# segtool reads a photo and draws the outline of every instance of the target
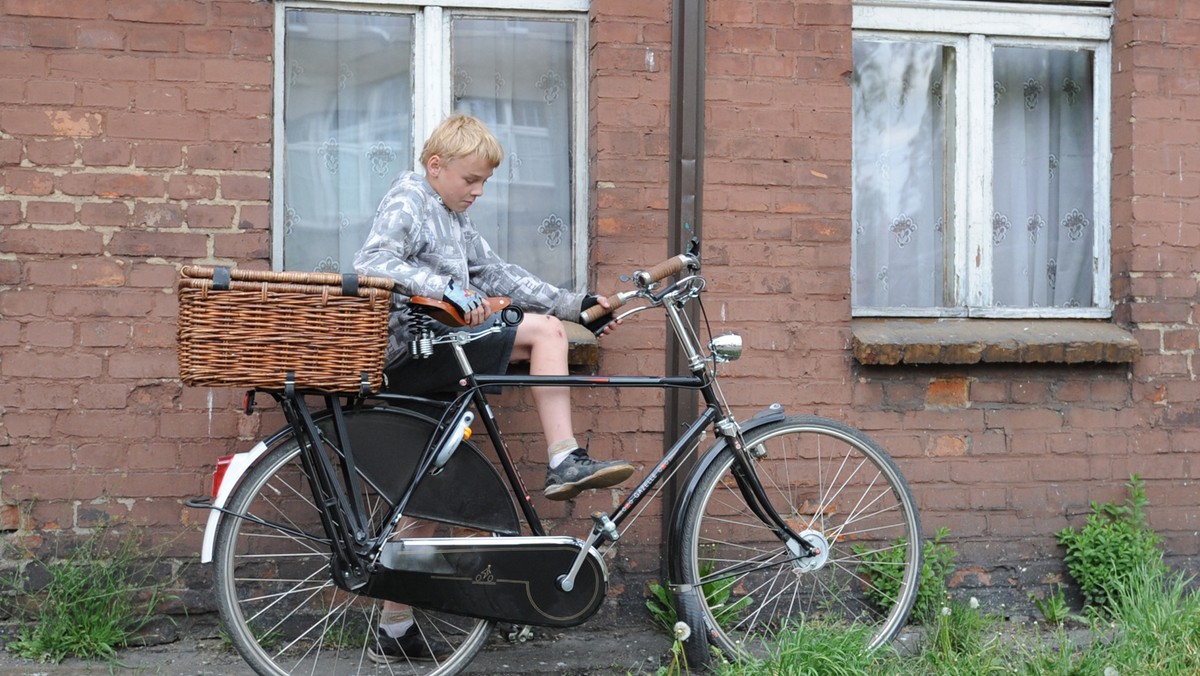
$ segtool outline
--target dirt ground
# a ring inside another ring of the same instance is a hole
[[[579,629],[564,631],[536,630],[533,638],[527,642],[514,644],[502,639],[492,641],[462,673],[475,675],[520,674],[572,676],[580,675],[653,674],[668,657],[671,642],[664,634],[652,631],[648,626],[632,631],[609,630],[587,631]],[[84,676],[119,673],[170,676],[230,676],[251,673],[245,663],[218,638],[181,638],[172,642],[150,647],[132,648],[122,651],[115,666],[105,662],[86,663],[80,660],[68,660],[61,664],[40,664],[0,651],[0,676]]]

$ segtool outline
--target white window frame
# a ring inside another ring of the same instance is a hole
[[[424,140],[444,118],[453,112],[453,74],[450,69],[450,47],[451,23],[454,18],[523,18],[567,20],[574,24],[577,37],[572,57],[574,65],[572,99],[573,112],[576,117],[571,139],[572,169],[571,179],[574,283],[577,289],[586,289],[588,252],[588,108],[589,0],[454,0],[442,2],[380,0],[361,2],[334,0],[277,0],[275,4],[273,157],[272,196],[272,267],[279,271],[283,265],[285,208],[283,203],[285,154],[284,125],[286,66],[284,59],[286,11],[298,9],[310,9],[346,12],[394,12],[414,16],[414,73],[413,166],[417,168]],[[442,45],[441,49],[421,49],[429,45]]]
[[[1065,0],[1059,5],[966,0],[854,0],[852,28],[854,39],[935,43],[953,46],[956,52],[955,109],[952,137],[947,140],[955,171],[947,179],[947,214],[952,223],[953,246],[945,268],[956,306],[927,308],[853,307],[853,316],[1106,318],[1112,315],[1111,280],[1111,7],[1089,0]],[[992,46],[1091,50],[1094,56],[1093,114],[1094,180],[1093,294],[1091,307],[998,307],[993,305],[991,225],[992,201],[992,134],[993,102],[990,88],[970,85],[993,80]]]

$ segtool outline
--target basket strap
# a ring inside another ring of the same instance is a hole
[[[213,282],[212,288],[219,291],[230,290],[232,276],[229,267],[215,267],[212,274]]]
[[[342,295],[345,296],[358,296],[359,282],[358,275],[353,273],[346,273],[341,275],[342,283],[341,281]]]

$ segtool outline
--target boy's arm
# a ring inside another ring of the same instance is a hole
[[[362,274],[388,277],[396,282],[395,291],[401,295],[441,298],[450,281],[448,276],[438,274],[428,266],[421,263],[419,254],[422,249],[419,220],[422,209],[420,204],[407,195],[400,195],[382,204],[364,244],[355,255],[354,268]]]
[[[507,262],[498,256],[482,236],[470,224],[464,227],[465,240],[471,283],[486,295],[510,297],[514,304],[527,311],[550,314],[562,319],[578,322],[582,303],[588,293],[569,291],[549,284],[518,265]]]

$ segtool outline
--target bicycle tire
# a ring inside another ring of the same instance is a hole
[[[685,512],[684,529],[677,537],[686,576],[702,610],[709,640],[727,656],[765,657],[775,651],[783,630],[819,623],[841,629],[851,624],[868,625],[867,649],[874,649],[890,641],[905,623],[916,599],[921,569],[920,519],[910,490],[891,457],[863,433],[839,422],[814,416],[795,416],[750,429],[744,436],[757,475],[772,507],[796,533],[823,549],[818,557],[800,558],[798,543],[784,543],[751,509],[740,490],[734,471],[739,465],[734,451],[726,445],[703,470]]]
[[[368,658],[378,624],[382,601],[342,590],[332,583],[329,546],[249,519],[224,516],[218,529],[214,549],[214,579],[219,615],[232,643],[255,673],[279,676],[287,674],[455,674],[469,663],[488,638],[493,622],[414,609],[415,619],[425,638],[449,644],[454,652],[441,660],[425,662],[408,661],[377,665]],[[225,507],[233,512],[284,525],[313,537],[325,537],[294,436],[289,432],[277,436],[275,443],[244,476]],[[375,529],[387,511],[387,498],[370,481],[363,481],[363,502]],[[348,413],[345,420],[353,428],[357,415],[400,415],[406,427],[433,423],[401,409],[380,408]],[[456,527],[454,535],[486,535]],[[378,441],[395,445],[398,439],[393,436]],[[356,450],[364,439],[355,439]]]

